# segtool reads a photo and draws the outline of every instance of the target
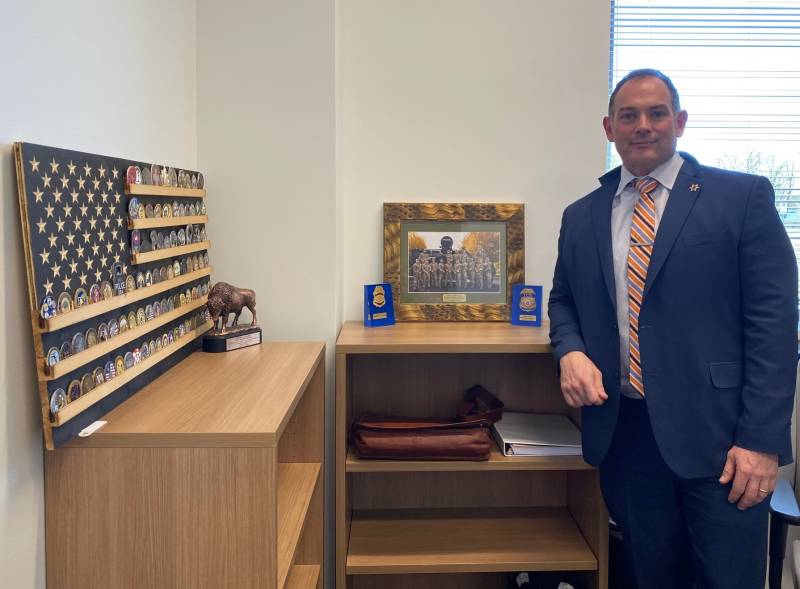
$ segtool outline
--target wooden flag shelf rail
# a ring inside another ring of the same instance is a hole
[[[66,333],[67,328],[106,314],[111,315],[135,303],[164,293],[176,296],[190,283],[211,276],[211,265],[89,304],[78,305],[105,283],[117,284],[123,272],[126,284],[137,280],[138,265],[210,249],[209,241],[133,255],[130,234],[135,229],[206,224],[208,215],[137,219],[128,218],[129,198],[135,195],[174,198],[206,198],[206,190],[172,186],[126,185],[130,166],[143,167],[150,164],[109,156],[85,153],[18,141],[14,146],[23,251],[25,256],[28,297],[45,447],[50,451],[76,437],[78,432],[120,404],[199,347],[198,338],[213,325],[202,312],[208,296],[203,295],[106,340],[89,347],[76,343],[78,334]],[[85,374],[80,379],[80,391],[64,384],[73,372],[101,368],[93,363],[169,324],[191,317],[193,321],[180,327],[189,333],[154,352],[148,345],[149,356],[134,354],[134,362],[125,370],[92,388]],[[52,352],[54,365],[50,368],[47,357]],[[73,399],[65,403],[64,394]]]
[[[213,267],[209,266],[147,287],[141,288],[95,303],[84,306],[67,313],[59,315],[47,320],[40,319],[40,333],[54,332],[121,307],[128,305],[210,275]]]
[[[207,223],[208,219],[207,215],[196,215],[192,216],[187,216],[135,219],[128,218],[128,230],[139,229],[145,229],[176,226],[184,226],[188,224],[203,224]]]
[[[169,186],[162,186],[139,184],[135,184],[125,187],[125,193],[131,196],[161,196],[181,198],[205,198],[206,194],[205,189],[194,189]]]
[[[53,380],[59,378],[88,363],[126,344],[136,340],[171,321],[202,307],[207,302],[207,294],[202,297],[159,316],[138,326],[89,348],[55,364],[51,367],[46,365],[47,359],[43,358],[41,362],[45,364],[46,380]]]
[[[164,348],[120,374],[66,405],[61,411],[54,415],[51,425],[55,427],[61,426],[89,407],[96,403],[160,362],[200,337],[214,325],[211,321],[207,321],[170,345]]]
[[[138,265],[163,259],[175,257],[209,249],[211,242],[209,241],[200,242],[176,247],[166,248],[138,254],[131,254],[131,264]]]

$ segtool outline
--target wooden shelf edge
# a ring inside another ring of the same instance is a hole
[[[207,294],[187,304],[159,316],[141,326],[136,327],[98,344],[55,364],[45,377],[47,381],[55,380],[116,349],[140,338],[143,334],[147,334],[164,325],[203,306],[207,300]]]
[[[125,191],[126,195],[137,196],[166,196],[186,198],[204,198],[206,195],[206,189],[194,189],[169,186],[162,186],[142,184],[134,184],[130,185],[126,185]]]
[[[172,279],[139,289],[101,301],[81,307],[68,313],[43,321],[39,332],[46,333],[53,332],[133,303],[188,283],[211,274],[212,266],[207,266],[196,271],[181,275]]]
[[[294,562],[295,554],[304,528],[312,497],[317,485],[321,470],[321,463],[279,463],[277,477],[277,510],[278,514],[277,537],[277,571],[278,587],[283,587]]]
[[[432,342],[428,343],[419,343],[399,344],[395,343],[377,344],[336,344],[336,354],[447,354],[451,353],[468,354],[506,354],[510,353],[519,354],[547,354],[552,353],[552,347],[548,344],[531,343],[497,344],[488,342],[478,345],[471,343],[443,343]]]
[[[345,466],[346,472],[376,473],[383,472],[444,472],[467,471],[516,471],[539,470],[552,471],[575,470],[591,470],[595,468],[584,461],[581,456],[552,456],[530,457],[523,456],[511,457],[503,456],[497,447],[493,448],[489,461],[416,461],[394,460],[364,460],[359,458],[353,448],[349,446]]]
[[[402,509],[353,511],[346,561],[346,575],[373,574],[502,572],[525,570],[549,571],[555,570],[593,571],[598,569],[598,561],[566,507],[530,507],[526,508],[448,509]]]
[[[321,567],[318,565],[294,565],[284,586],[285,589],[316,589]]]
[[[60,427],[86,409],[112,393],[131,380],[184,347],[202,335],[213,326],[212,322],[208,321],[186,335],[182,338],[122,373],[111,380],[104,383],[88,393],[69,403],[55,415],[55,419],[51,423],[51,427]]]
[[[208,221],[208,215],[193,215],[195,216],[171,217],[136,219],[128,218],[128,230],[141,229],[146,229],[160,227],[184,226],[188,224],[206,224]]]
[[[208,239],[207,241],[187,245],[161,249],[149,252],[131,255],[131,265],[138,265],[154,261],[175,257],[209,249],[211,243]]]

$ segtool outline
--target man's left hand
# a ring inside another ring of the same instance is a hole
[[[778,456],[745,449],[734,445],[727,453],[727,459],[719,481],[722,485],[734,480],[728,499],[732,503],[737,502],[737,506],[740,510],[744,510],[759,503],[769,496],[776,486],[778,467]]]

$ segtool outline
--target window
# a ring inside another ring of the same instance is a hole
[[[609,80],[609,94],[619,79],[631,70],[646,67],[656,68],[670,76],[679,92],[682,106],[690,114],[686,130],[678,149],[689,152],[703,164],[765,175],[771,180],[776,192],[776,205],[794,245],[796,255],[800,258],[800,0],[781,1],[739,0],[691,2],[683,0],[683,5],[674,5],[661,0],[611,0],[611,54]],[[619,164],[616,152],[610,144],[608,168]]]

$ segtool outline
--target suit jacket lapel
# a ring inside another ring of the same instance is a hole
[[[611,206],[619,181],[619,168],[600,178],[602,186],[592,200],[592,215],[595,237],[603,275],[609,296],[616,310],[616,300],[611,228]]]
[[[644,292],[645,299],[673,246],[696,200],[702,189],[702,183],[696,167],[698,162],[686,153],[680,153],[686,159],[677,177],[669,196],[666,207],[659,225],[648,269]]]

